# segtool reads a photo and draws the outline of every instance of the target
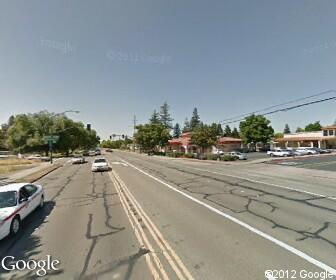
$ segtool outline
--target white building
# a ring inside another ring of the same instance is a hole
[[[275,139],[273,143],[275,147],[287,148],[308,147],[316,147],[326,149],[336,149],[336,124],[331,126],[323,127],[321,131],[311,132],[303,132],[287,134],[284,135],[283,138],[279,138]]]

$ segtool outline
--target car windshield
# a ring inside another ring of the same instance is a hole
[[[104,159],[97,159],[93,162],[96,163],[106,163],[106,160]]]
[[[16,191],[10,191],[6,192],[0,192],[0,208],[12,207],[16,205],[17,201],[16,196]]]

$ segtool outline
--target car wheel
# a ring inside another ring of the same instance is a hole
[[[44,204],[44,196],[42,195],[40,200],[39,207],[41,210],[43,208]]]
[[[271,157],[275,156],[271,153],[270,156]]]
[[[15,235],[20,231],[21,227],[21,220],[19,216],[15,216],[11,223],[10,230],[10,235],[13,236]]]

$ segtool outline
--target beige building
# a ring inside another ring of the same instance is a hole
[[[278,138],[273,141],[273,146],[276,147],[287,148],[310,147],[315,147],[325,149],[336,149],[336,124],[331,126],[323,127],[321,131],[311,132],[303,132],[297,133],[285,134],[283,138]]]

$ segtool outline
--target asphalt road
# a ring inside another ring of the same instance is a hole
[[[91,174],[88,164],[76,166],[66,166],[45,177],[39,182],[45,186],[48,200],[44,210],[33,214],[25,223],[25,228],[20,236],[0,241],[1,256],[11,255],[19,259],[44,259],[47,254],[60,261],[60,272],[48,276],[52,279],[154,279],[258,279],[265,279],[265,270],[283,270],[301,280],[306,272],[321,272],[325,269],[335,272],[336,262],[336,177],[331,173],[264,164],[225,164],[147,156],[123,152],[115,152],[106,156],[114,170],[110,172]],[[28,276],[26,271],[1,274],[4,278],[17,279]]]
[[[301,168],[304,168],[320,170],[332,171],[336,171],[336,155],[331,155],[314,156],[306,157],[298,157],[290,159],[278,159],[268,163],[283,165],[289,165]]]

